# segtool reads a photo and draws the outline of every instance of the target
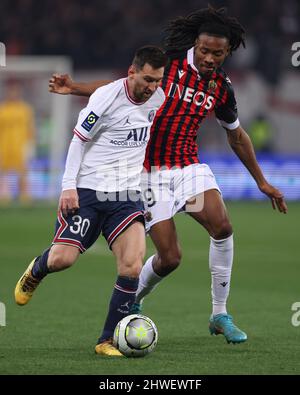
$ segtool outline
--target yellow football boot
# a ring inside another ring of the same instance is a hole
[[[25,271],[17,283],[15,289],[15,300],[17,304],[22,306],[23,305],[27,304],[31,298],[33,294],[33,293],[41,281],[33,277],[31,273],[31,270],[33,266],[36,259],[37,258],[34,258]]]
[[[113,346],[112,341],[112,339],[105,341],[96,345],[95,349],[95,353],[101,355],[112,356],[116,356],[121,357],[123,356],[117,348]]]

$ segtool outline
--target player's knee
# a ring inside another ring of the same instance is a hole
[[[123,261],[121,265],[119,267],[119,275],[124,276],[135,278],[138,278],[140,274],[142,267],[142,260],[137,260],[135,261]]]
[[[215,228],[211,236],[215,239],[224,239],[232,235],[233,231],[232,226],[228,220],[227,219],[223,221]]]
[[[77,257],[77,254],[71,253],[68,252],[70,251],[65,251],[61,250],[63,251],[55,251],[52,253],[50,252],[48,260],[48,266],[50,271],[58,271],[66,269],[73,265]]]
[[[118,264],[119,274],[123,276],[126,276],[135,278],[139,277],[140,272],[141,272],[144,255],[141,251],[140,253],[130,254],[124,254],[119,260]]]

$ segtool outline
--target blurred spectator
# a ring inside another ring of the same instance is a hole
[[[248,128],[248,133],[251,139],[256,152],[263,152],[267,153],[272,152],[273,148],[273,141],[274,135],[273,126],[264,114],[259,114],[251,123]]]
[[[34,115],[31,106],[22,100],[21,95],[21,87],[17,81],[8,81],[6,85],[6,95],[4,99],[0,104],[0,172],[1,176],[0,195],[0,200],[11,200],[13,194],[8,183],[8,177],[9,173],[14,172],[18,174],[18,196],[21,201],[29,201],[29,196],[27,186],[27,162],[32,153],[35,133],[34,120]]]

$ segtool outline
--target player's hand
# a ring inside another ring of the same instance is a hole
[[[58,210],[62,212],[64,217],[71,213],[71,214],[75,213],[76,210],[79,209],[79,201],[78,194],[76,189],[71,189],[69,190],[64,190],[61,194],[59,201]]]
[[[282,194],[280,190],[277,189],[271,185],[267,183],[266,183],[258,187],[260,190],[271,199],[272,204],[274,211],[276,208],[281,212],[285,214],[286,214],[288,210],[287,205],[284,199],[284,195]]]
[[[62,74],[64,75],[58,74],[53,74],[51,79],[49,81],[49,91],[53,93],[61,94],[65,95],[73,93],[72,92],[73,81],[71,77],[67,74]]]

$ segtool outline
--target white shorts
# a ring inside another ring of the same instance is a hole
[[[203,209],[204,197],[202,192],[212,189],[216,189],[221,193],[214,176],[209,166],[205,164],[197,164],[199,163],[180,168],[157,171],[149,173],[143,173],[141,186],[142,186],[143,195],[146,214],[146,230],[149,230],[154,224],[164,220],[172,218],[178,211],[191,212],[198,212]]]

